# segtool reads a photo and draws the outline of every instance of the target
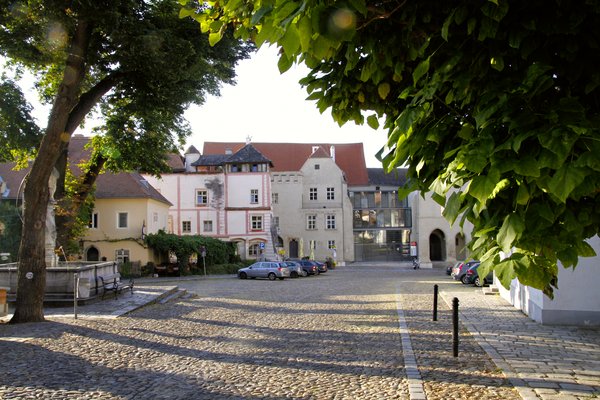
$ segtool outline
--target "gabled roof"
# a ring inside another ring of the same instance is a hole
[[[141,198],[152,199],[166,204],[173,205],[153,187],[147,183],[139,173],[133,172],[112,173],[107,172],[99,175],[96,181],[96,189],[95,194],[97,199],[120,198]],[[77,164],[87,160],[91,150],[84,148],[89,141],[89,137],[85,137],[81,135],[74,135],[69,142],[69,159],[71,171],[75,176],[79,176],[81,172]],[[9,198],[16,199],[19,195],[19,187],[25,175],[29,172],[30,166],[24,169],[17,171],[13,170],[15,163],[0,163],[0,175],[7,183],[10,190]]]
[[[169,205],[173,205],[138,173],[132,172],[123,172],[121,173],[105,173],[98,176],[96,183],[96,198],[101,199],[122,199],[143,198],[152,199]]]
[[[270,159],[273,165],[272,171],[300,171],[305,162],[313,153],[313,147],[316,146],[322,147],[325,153],[329,153],[324,149],[330,149],[333,145],[335,149],[335,161],[338,166],[345,174],[349,185],[368,185],[368,176],[365,161],[363,147],[362,143],[333,144],[329,143],[312,144],[308,143],[269,143],[251,142],[252,146]],[[226,149],[230,149],[236,151],[242,148],[246,144],[239,142],[204,142],[203,154],[225,154]]]
[[[181,172],[185,171],[185,166],[183,158],[180,154],[176,153],[172,153],[168,155],[167,165],[170,167],[172,172]]]
[[[227,159],[226,163],[271,163],[270,159],[266,157],[251,144],[246,144],[245,146],[233,154]]]
[[[385,173],[383,168],[368,168],[369,183],[372,185],[391,186],[395,186],[399,187],[404,185],[406,182],[406,178],[407,168],[398,168],[394,170],[389,173]]]
[[[320,146],[315,152],[311,154],[310,158],[331,158],[331,156],[326,152],[324,148]]]
[[[184,154],[184,155],[191,154],[200,154],[200,152],[194,147],[196,146],[190,145]]]
[[[193,166],[214,166],[237,163],[269,163],[272,167],[273,163],[259,151],[252,146],[252,144],[246,144],[246,145],[231,155],[224,152],[220,154],[203,154],[198,160],[191,165]]]
[[[221,166],[225,164],[230,155],[211,154],[207,155],[201,155],[199,159],[190,165],[194,166]]]

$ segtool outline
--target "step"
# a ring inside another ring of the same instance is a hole
[[[484,295],[497,295],[499,294],[499,290],[496,286],[492,285],[492,286],[482,288],[482,291]]]
[[[165,304],[171,301],[178,299],[187,294],[187,290],[185,289],[177,289],[177,290],[171,293],[158,301],[159,304]]]

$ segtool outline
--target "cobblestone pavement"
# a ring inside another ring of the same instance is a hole
[[[320,276],[273,282],[265,280],[239,280],[235,278],[165,281],[155,284],[164,288],[174,284],[189,291],[191,295],[164,304],[156,303],[118,318],[100,318],[91,310],[107,303],[90,307],[78,321],[60,314],[51,316],[46,324],[0,325],[0,399],[42,398],[77,399],[513,399],[530,396],[549,400],[589,398],[600,394],[599,331],[570,328],[546,328],[532,322],[510,306],[502,307],[497,297],[483,296],[479,290],[453,283],[442,271],[380,266],[347,266]],[[460,356],[452,358],[450,310],[445,302],[440,300],[438,322],[431,321],[431,293],[433,283],[439,283],[443,300],[460,296],[462,313]],[[563,362],[573,367],[562,376],[555,364]],[[467,311],[467,304],[472,304],[473,313]]]

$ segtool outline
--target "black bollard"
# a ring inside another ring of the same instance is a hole
[[[459,321],[458,312],[459,300],[455,297],[452,302],[452,307],[453,315],[452,313],[453,331],[453,356],[458,357],[459,334]]]
[[[438,299],[438,286],[436,283],[434,286],[433,309],[433,321],[437,321],[437,317]]]

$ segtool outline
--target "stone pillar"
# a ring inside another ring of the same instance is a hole
[[[55,214],[54,209],[56,202],[54,199],[54,195],[56,190],[57,181],[59,174],[56,168],[54,168],[48,182],[49,194],[49,199],[47,208],[45,240],[45,259],[47,267],[56,267],[58,264],[58,257],[55,252],[57,234],[56,229]]]

